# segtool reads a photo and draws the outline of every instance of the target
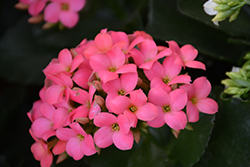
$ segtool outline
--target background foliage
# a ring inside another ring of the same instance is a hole
[[[220,23],[219,28],[211,22],[212,17],[206,15],[202,6],[206,0],[111,0],[107,1],[99,0],[87,0],[86,6],[80,13],[80,20],[75,28],[61,30],[55,28],[48,30],[42,30],[42,24],[31,25],[26,22],[30,15],[25,11],[17,11],[13,7],[17,0],[0,1],[0,17],[1,21],[0,32],[0,76],[1,86],[0,103],[1,107],[0,114],[0,132],[1,136],[0,165],[4,167],[15,166],[39,166],[39,162],[34,159],[30,151],[30,146],[34,142],[28,133],[31,123],[26,115],[31,108],[33,102],[39,98],[38,93],[43,85],[44,76],[42,71],[52,58],[56,57],[61,49],[76,47],[84,38],[91,39],[103,28],[108,28],[108,30],[123,31],[131,33],[136,30],[143,30],[152,35],[158,44],[165,45],[165,40],[174,40],[181,45],[192,44],[199,52],[198,59],[207,65],[207,71],[197,70],[188,70],[193,80],[200,76],[207,76],[214,88],[210,96],[219,103],[219,112],[214,116],[202,114],[199,122],[191,124],[194,130],[182,130],[178,139],[174,138],[169,128],[165,126],[159,129],[150,128],[148,134],[144,134],[139,144],[135,144],[131,151],[121,151],[113,146],[102,150],[101,155],[86,157],[77,162],[69,159],[62,163],[54,166],[69,166],[114,167],[118,166],[125,167],[151,166],[176,167],[218,167],[222,166],[233,167],[243,167],[250,166],[250,116],[249,112],[250,102],[237,99],[225,99],[221,98],[222,87],[220,81],[226,78],[225,72],[230,71],[232,66],[241,66],[244,54],[250,50],[250,6],[244,6],[237,20],[231,23],[226,20]]]

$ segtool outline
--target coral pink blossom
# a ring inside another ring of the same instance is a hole
[[[59,52],[58,59],[54,59],[43,71],[45,74],[46,75],[54,75],[60,72],[63,72],[68,75],[71,76],[71,74],[84,60],[82,56],[80,54],[73,58],[72,55],[68,49],[64,49]]]
[[[159,127],[163,126],[166,122],[167,125],[173,129],[178,130],[184,129],[187,123],[187,121],[186,114],[182,111],[181,111],[185,106],[187,102],[187,94],[185,90],[181,89],[176,89],[169,93],[169,94],[161,89],[157,88],[154,88],[149,91],[148,97],[150,102],[157,106],[159,114],[154,120],[146,122],[151,126],[154,127]]]
[[[93,70],[97,72],[101,80],[104,84],[107,82],[115,79],[118,78],[118,74],[127,73],[132,73],[130,72],[136,73],[136,65],[134,64],[125,64],[125,56],[123,52],[117,47],[114,47],[105,54],[103,53],[99,53],[94,55],[90,57],[90,65],[93,69]]]
[[[144,38],[140,36],[139,36],[134,39],[130,41],[129,37],[126,33],[122,32],[109,31],[111,37],[114,44],[115,45],[120,45],[121,50],[125,53],[127,59],[130,55],[129,53],[130,51],[132,49],[138,44],[144,40]]]
[[[147,102],[147,96],[143,93],[144,92],[141,89],[130,92],[130,98],[126,96],[118,96],[114,98],[110,101],[109,107],[110,112],[112,112],[116,114],[121,114],[123,113],[128,119],[132,127],[136,127],[136,125],[138,121],[138,119],[145,121],[150,121],[157,117],[158,116],[158,112],[156,106],[151,103]]]
[[[75,109],[70,113],[72,121],[76,119],[77,118],[87,118],[88,115],[90,119],[93,119],[95,115],[99,113],[101,110],[100,106],[93,100],[93,96],[96,90],[93,85],[90,85],[90,87],[89,92],[79,88],[74,88],[71,90],[70,91],[70,99],[77,103],[82,104],[80,106]]]
[[[186,67],[201,69],[206,70],[206,68],[204,64],[198,61],[193,60],[197,57],[198,53],[198,51],[191,45],[189,44],[185,45],[180,48],[179,48],[178,44],[174,41],[168,41],[169,47],[173,52],[177,53],[178,56],[176,57],[178,58],[176,62],[177,63],[183,66],[183,67],[188,66]]]
[[[108,82],[102,86],[103,90],[108,94],[106,98],[106,107],[109,108],[109,104],[112,99],[119,95],[123,96],[134,90],[136,86],[138,81],[138,77],[137,73],[126,73],[124,74],[120,74],[122,75],[118,78],[114,80]]]
[[[212,99],[207,97],[209,94],[211,90],[211,86],[210,82],[205,78],[207,77],[198,77],[193,83],[193,84],[182,85],[180,88],[186,90],[188,94],[188,99],[187,106],[186,110],[187,110],[188,121],[191,122],[197,122],[199,119],[199,111],[208,114],[215,114],[218,110],[218,104]]]
[[[29,5],[28,10],[29,14],[32,15],[38,15],[44,8],[48,0],[19,0],[19,2],[24,4]]]
[[[100,33],[98,34],[97,35],[94,40],[93,43],[89,44],[83,52],[83,53],[87,59],[90,59],[90,55],[91,56],[97,53],[105,53],[113,47],[114,47],[113,45],[113,41],[110,35],[110,34],[107,33],[107,29],[102,29]]]
[[[43,141],[38,139],[33,135],[31,130],[29,130],[30,133],[32,137],[36,142],[34,144],[33,143],[31,147],[31,151],[33,154],[35,159],[39,161],[40,161],[40,163],[41,167],[50,167],[52,163],[53,159],[53,156],[51,152],[48,148],[48,145]]]
[[[138,68],[149,69],[150,69],[155,61],[156,61],[161,58],[165,56],[169,56],[172,52],[169,48],[167,48],[158,53],[158,49],[157,46],[154,41],[149,39],[146,39],[140,43],[140,47],[139,50],[135,48],[133,48],[130,52],[130,53],[134,60],[136,65],[140,67]]]
[[[134,137],[133,139],[133,134],[130,129],[130,125],[127,119],[123,114],[117,116],[119,117],[115,117],[113,114],[102,112],[104,113],[100,113],[95,117],[94,122],[94,124],[100,128],[94,135],[94,140],[96,145],[101,148],[105,148],[113,144],[118,148],[122,150],[127,150],[132,149]]]
[[[50,104],[54,104],[62,102],[64,97],[68,100],[69,94],[69,89],[73,87],[73,83],[71,78],[67,75],[63,73],[59,73],[55,75],[47,75],[47,78],[49,78],[49,80],[53,81],[53,84],[52,84],[46,89],[45,94],[45,101]]]
[[[86,133],[78,123],[74,122],[75,123],[69,124],[70,128],[60,128],[56,131],[56,135],[59,139],[63,141],[67,141],[66,148],[66,152],[75,160],[79,160],[85,155],[89,156],[94,154],[97,152],[95,148],[93,139],[91,135]]]
[[[157,61],[155,62],[150,70],[144,69],[144,72],[148,79],[151,80],[151,88],[161,88],[167,92],[170,92],[171,90],[170,86],[171,84],[182,83],[190,83],[191,79],[192,78],[188,75],[179,75],[180,72],[182,67],[178,64],[174,64],[175,60],[175,57],[172,55],[165,58],[162,64],[161,64]]]
[[[84,6],[85,4],[85,0],[52,0],[52,2],[46,6],[45,10],[44,11],[44,20],[51,23],[55,23],[59,21],[65,26],[69,28],[71,28],[75,26],[79,19],[79,16],[77,12],[81,10]]]

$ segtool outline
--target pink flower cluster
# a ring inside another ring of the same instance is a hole
[[[44,86],[40,92],[40,100],[34,102],[32,110],[27,114],[32,122],[30,132],[36,142],[32,145],[31,149],[35,158],[41,162],[41,166],[50,166],[54,155],[58,155],[57,163],[63,161],[68,155],[77,161],[85,155],[89,156],[99,152],[101,148],[106,148],[113,144],[119,149],[124,150],[128,150],[133,147],[134,139],[137,143],[140,139],[140,131],[145,125],[157,128],[166,124],[172,129],[177,132],[185,128],[188,122],[195,122],[199,120],[199,111],[208,114],[215,114],[218,110],[218,104],[212,99],[207,97],[211,90],[211,85],[205,77],[199,77],[192,83],[189,75],[185,74],[181,74],[181,70],[187,67],[192,68],[196,68],[205,70],[205,64],[194,60],[197,56],[198,52],[192,45],[185,45],[180,48],[176,42],[167,40],[168,46],[157,46],[151,36],[143,31],[138,31],[128,35],[123,32],[108,31],[104,28],[94,39],[88,41],[85,39],[75,48],[70,50],[64,49],[59,53],[58,58],[53,59],[47,67],[43,71],[46,77]]]
[[[45,27],[49,27],[50,24],[55,24],[59,22],[64,26],[70,28],[74,27],[77,23],[79,19],[78,11],[79,12],[85,6],[86,0],[19,0],[19,4],[18,2],[15,7],[19,9],[28,9],[29,14],[32,16],[29,20],[30,23],[36,23],[40,22],[44,19],[48,24],[45,24],[44,28]]]

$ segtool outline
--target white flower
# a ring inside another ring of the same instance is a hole
[[[209,15],[215,15],[219,12],[215,10],[213,9],[218,6],[218,4],[214,2],[212,1],[214,0],[209,0],[203,5],[205,12]]]
[[[209,0],[202,6],[204,7],[204,11],[209,15],[217,15],[218,11],[214,10],[214,8],[218,6],[218,4],[214,2],[212,1],[214,0]],[[218,26],[219,26],[218,21],[214,21],[213,23]]]

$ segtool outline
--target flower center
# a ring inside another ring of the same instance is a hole
[[[163,108],[164,113],[165,112],[169,112],[171,109],[169,105],[164,105]]]
[[[167,77],[169,76],[164,76],[162,80],[165,84],[168,84],[170,81],[171,80]]]
[[[117,123],[113,123],[115,124],[112,124],[112,131],[119,131],[119,129],[120,129],[118,124]]]
[[[61,9],[64,10],[68,10],[69,8],[69,4],[67,3],[62,3],[61,5]]]
[[[191,100],[191,101],[194,105],[198,102],[197,98],[193,97]]]
[[[81,142],[84,138],[84,136],[80,134],[77,135],[77,136]]]
[[[109,69],[110,72],[115,72],[117,70],[115,66],[111,66]]]
[[[132,112],[134,112],[138,109],[134,106],[132,106],[128,109]]]
[[[122,89],[118,91],[118,95],[125,95],[126,94],[125,90]]]
[[[86,106],[87,108],[91,108],[91,105],[89,101],[86,101]]]

